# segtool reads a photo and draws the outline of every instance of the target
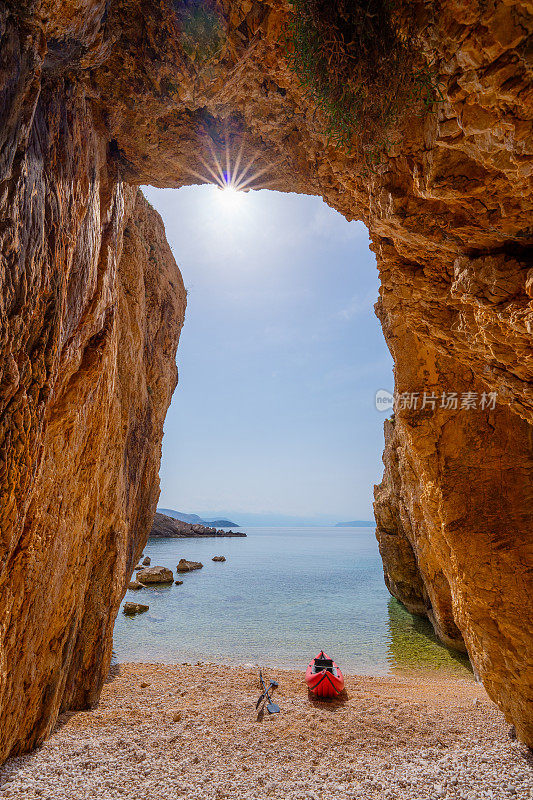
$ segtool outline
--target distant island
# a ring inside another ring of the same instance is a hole
[[[246,533],[220,529],[211,526],[207,526],[197,523],[192,523],[180,520],[156,511],[152,528],[150,534],[150,538],[187,538],[222,537],[246,537]]]
[[[160,513],[186,523],[208,526],[221,527],[232,527],[230,528],[240,527],[239,524],[223,518],[220,519],[206,520],[195,514],[189,514],[171,509],[159,508],[156,510]]]
[[[335,527],[375,527],[375,520],[369,521],[355,520],[357,521],[352,521],[336,523]]]

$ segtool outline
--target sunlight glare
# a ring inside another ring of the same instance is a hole
[[[224,207],[232,210],[238,207],[241,203],[244,196],[244,192],[240,191],[234,186],[230,184],[226,184],[224,187],[217,187],[217,197]]]
[[[263,188],[269,188],[270,181],[261,180],[270,170],[272,166],[269,162],[263,167],[254,166],[259,157],[258,153],[246,159],[246,163],[243,164],[244,140],[241,140],[236,156],[231,151],[230,145],[226,136],[224,153],[219,152],[212,141],[206,140],[212,157],[212,164],[207,163],[200,155],[197,159],[205,170],[204,174],[186,167],[186,171],[199,180],[217,187],[217,197],[219,208],[232,212],[241,205],[245,194],[252,190]]]

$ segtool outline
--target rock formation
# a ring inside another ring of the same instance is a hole
[[[320,195],[349,219],[360,218],[368,225],[382,281],[378,311],[394,359],[398,393],[498,393],[495,408],[397,408],[394,423],[388,423],[384,482],[377,492],[378,533],[389,588],[412,609],[428,613],[442,639],[465,646],[484,684],[523,740],[533,745],[532,652],[532,516],[531,425],[533,418],[531,173],[533,93],[527,47],[532,28],[530,3],[469,0],[398,4],[423,22],[420,47],[437,71],[443,98],[435,113],[412,116],[379,168],[365,171],[357,154],[329,144],[318,117],[286,62],[282,31],[288,8],[285,0],[222,0],[216,7],[224,45],[204,63],[186,38],[178,0],[21,0],[0,1],[0,236],[2,259],[0,274],[0,758],[32,748],[50,732],[60,710],[88,707],[96,701],[110,661],[113,620],[151,526],[156,503],[163,418],[176,380],[174,356],[185,307],[183,287],[158,218],[135,188],[141,183],[175,187],[213,179],[216,158],[250,166],[251,185]]]
[[[51,731],[60,709],[85,708],[96,701],[111,659],[113,623],[128,579],[144,545],[158,497],[158,474],[163,421],[176,381],[175,353],[185,307],[185,292],[159,218],[137,190],[122,183],[105,137],[100,134],[84,90],[49,64],[42,20],[23,17],[2,5],[0,20],[2,39],[1,101],[1,164],[0,377],[0,626],[2,633],[0,652],[0,757],[36,746]],[[61,12],[51,37],[66,35],[56,25],[70,24]]]
[[[159,584],[172,583],[174,577],[171,570],[163,566],[154,566],[145,568],[137,572],[137,581],[144,585]]]
[[[186,559],[182,558],[179,562],[176,568],[178,573],[182,573],[200,569],[203,568],[203,564],[200,562],[190,561]]]
[[[246,533],[240,531],[236,532],[231,530],[217,529],[213,527],[197,524],[186,523],[163,514],[156,512],[150,533],[150,537],[155,538],[191,538],[214,537],[246,537]]]
[[[133,616],[138,614],[143,613],[149,610],[149,606],[144,604],[129,602],[125,602],[123,608],[123,613],[127,616]]]

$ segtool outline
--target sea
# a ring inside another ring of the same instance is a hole
[[[336,660],[346,674],[381,676],[421,671],[440,677],[448,675],[474,680],[468,658],[439,644],[427,619],[409,613],[386,589],[374,528],[332,527],[249,527],[245,538],[149,539],[144,551],[154,565],[167,566],[174,571],[180,558],[203,562],[203,569],[175,576],[184,584],[127,591],[125,600],[149,604],[149,611],[131,618],[119,612],[114,631],[114,657],[118,662],[252,664],[267,667],[303,669],[320,650]],[[212,562],[212,557],[224,555],[226,562]]]

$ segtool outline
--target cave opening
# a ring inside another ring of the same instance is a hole
[[[389,584],[415,608],[427,595],[438,635],[464,640],[488,692],[515,725],[518,739],[533,743],[530,679],[531,647],[531,200],[529,75],[525,46],[531,25],[523,4],[440,4],[432,21],[421,30],[420,50],[437,70],[440,98],[431,114],[409,117],[375,173],[363,173],[353,152],[332,146],[279,48],[285,3],[227,3],[231,48],[202,75],[186,66],[169,3],[96,3],[93,16],[26,11],[9,2],[3,12],[2,43],[12,68],[2,71],[1,84],[5,103],[1,198],[5,299],[1,317],[2,483],[2,652],[1,699],[0,757],[32,748],[51,732],[60,710],[86,708],[97,699],[109,666],[113,625],[127,582],[146,539],[155,507],[163,420],[175,384],[174,353],[181,329],[184,296],[168,291],[176,275],[160,223],[136,192],[137,185],[185,186],[214,137],[223,140],[226,122],[246,136],[250,151],[261,150],[279,190],[320,195],[347,217],[367,222],[381,273],[380,319],[395,361],[396,392],[498,392],[498,405],[478,413],[399,414],[388,430],[385,453],[387,475],[380,498],[380,522],[388,545]]]
[[[375,395],[379,389],[393,389],[392,361],[373,307],[380,290],[375,260],[363,222],[348,221],[319,197],[265,190],[229,193],[205,184],[173,190],[144,188],[145,196],[162,215],[167,237],[187,289],[187,311],[177,356],[179,382],[166,418],[159,506],[207,512],[211,518],[246,512],[273,513],[322,522],[372,518],[372,488],[382,475],[383,413],[376,410]]]
[[[164,515],[235,520],[249,540],[163,542],[150,538],[145,550],[154,563],[170,565],[182,557],[203,563],[208,569],[166,592],[152,594],[149,614],[134,621],[119,614],[114,636],[118,661],[248,662],[305,667],[304,658],[316,648],[318,629],[325,649],[343,655],[345,666],[353,672],[373,674],[419,667],[468,672],[468,659],[446,649],[436,638],[429,622],[404,610],[388,595],[373,527],[372,492],[382,476],[383,419],[392,413],[375,402],[378,391],[393,392],[392,360],[373,308],[379,293],[377,269],[364,223],[347,220],[317,196],[263,189],[246,192],[236,190],[224,172],[221,188],[208,184],[169,189],[143,187],[144,195],[163,218],[165,233],[187,289],[187,310],[177,355],[179,382],[166,416],[160,476],[161,490],[158,508]],[[283,618],[283,633],[266,641],[261,620],[267,608],[272,616]],[[231,564],[226,574],[209,567],[211,551],[224,552]],[[335,528],[346,520],[358,520],[359,528]],[[310,590],[303,578],[316,570]],[[137,600],[136,591],[128,592],[127,601]]]

